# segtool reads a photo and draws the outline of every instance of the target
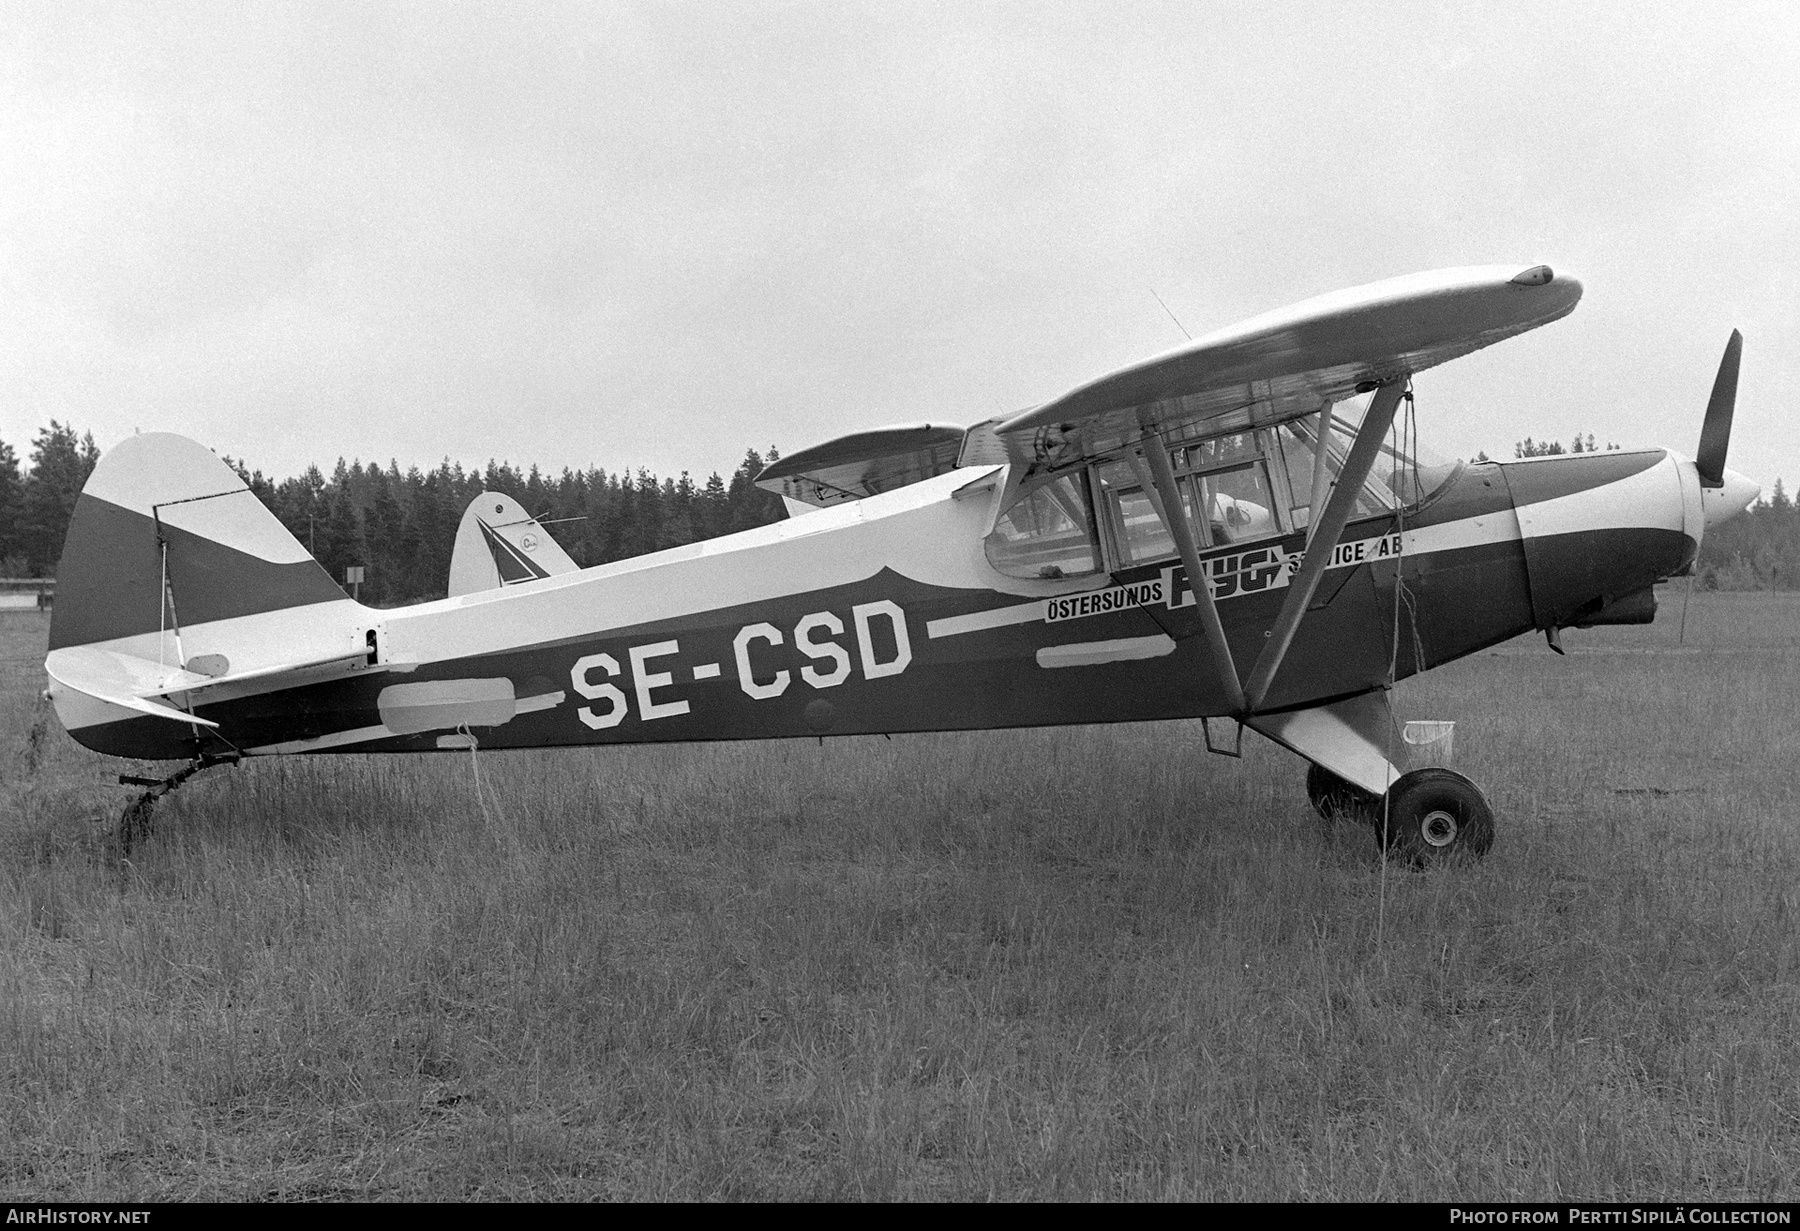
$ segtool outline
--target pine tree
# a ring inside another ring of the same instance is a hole
[[[729,512],[728,532],[734,532],[778,521],[785,517],[785,508],[780,497],[755,486],[755,479],[768,464],[772,464],[779,457],[772,447],[768,463],[755,449],[750,449],[730,481],[727,493]]]
[[[726,532],[729,515],[725,482],[715,470],[709,477],[697,500],[696,531],[700,539],[710,539]]]
[[[0,575],[13,576],[28,572],[28,564],[21,551],[20,523],[23,507],[23,479],[15,452],[10,445],[0,441]]]
[[[336,490],[328,491],[326,499],[326,517],[313,528],[317,545],[314,555],[336,582],[343,584],[345,567],[352,565],[367,564],[360,519],[347,491],[339,485]]]
[[[52,420],[48,428],[40,430],[33,445],[30,470],[23,485],[19,537],[30,568],[34,575],[52,575],[59,560],[68,524],[81,490],[100,456],[91,433],[78,438],[74,428]]]

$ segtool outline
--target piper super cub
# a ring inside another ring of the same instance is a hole
[[[1415,373],[1568,315],[1581,284],[1540,266],[1445,269],[1345,290],[1251,319],[1090,382],[1044,404],[967,428],[932,424],[859,432],[779,460],[759,477],[794,513],[782,523],[598,567],[578,568],[514,501],[484,494],[464,516],[447,599],[386,611],[353,602],[225,463],[174,434],[134,435],[101,458],[75,507],[61,561],[46,670],[60,721],[87,748],[122,757],[188,761],[151,795],[205,766],[252,756],[793,737],[1200,718],[1247,726],[1307,759],[1314,805],[1372,817],[1390,852],[1416,863],[1489,848],[1494,821],[1481,792],[1461,774],[1395,765],[1388,691],[1397,680],[1532,630],[1651,620],[1654,583],[1691,567],[1707,527],[1739,514],[1761,489],[1725,466],[1741,341],[1731,336],[1693,460],[1659,449],[1497,463],[1434,465],[1413,450],[1400,409]]]

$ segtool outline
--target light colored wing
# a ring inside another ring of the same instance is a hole
[[[1045,460],[1053,453],[1096,455],[1157,429],[1167,437],[1230,432],[1304,416],[1376,383],[1415,373],[1556,320],[1572,311],[1581,297],[1581,283],[1546,266],[1485,266],[1426,272],[1335,292],[1252,318],[1089,382],[1052,401],[972,430],[961,461]]]
[[[211,727],[217,724],[167,704],[174,700],[196,705],[312,683],[364,672],[383,673],[395,667],[408,671],[410,664],[397,659],[371,664],[366,651],[302,659],[232,673],[225,655],[211,654],[195,657],[184,667],[159,662],[119,650],[90,645],[52,650],[44,663],[54,691],[60,686],[97,701],[142,713]],[[213,667],[217,674],[195,670],[199,666]]]
[[[574,571],[580,568],[541,525],[513,497],[485,490],[470,503],[460,523],[453,550],[448,588],[449,597],[498,588]]]
[[[956,468],[966,429],[956,425],[924,423],[880,428],[853,433],[789,455],[766,467],[756,479],[756,485],[792,501],[823,507],[859,499],[931,478]]]

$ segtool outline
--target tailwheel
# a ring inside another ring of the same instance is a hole
[[[1306,790],[1313,807],[1326,820],[1346,820],[1367,821],[1372,815],[1378,817],[1380,797],[1373,794],[1315,763],[1309,767],[1306,780]]]
[[[1379,839],[1384,829],[1389,857],[1420,867],[1483,856],[1492,845],[1494,834],[1493,812],[1479,789],[1466,777],[1441,767],[1416,769],[1401,776],[1388,790],[1385,819],[1378,803],[1372,817]]]
[[[150,788],[123,809],[116,832],[120,853],[127,856],[138,841],[150,836],[153,831],[156,802],[163,796],[173,791],[195,774],[218,765],[236,765],[241,759],[241,755],[233,751],[225,754],[198,754],[191,763],[166,778],[156,779],[133,775],[119,775],[120,785],[144,786]]]

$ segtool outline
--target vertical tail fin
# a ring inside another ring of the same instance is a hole
[[[132,436],[103,455],[84,487],[71,518],[59,567],[49,646],[53,650],[157,632],[174,624],[183,626],[346,598],[340,588],[229,466],[196,442],[174,434],[152,433]]]
[[[448,590],[451,597],[525,582],[574,571],[579,567],[519,502],[504,494],[488,491],[477,496],[468,507],[459,526],[452,557]]]

